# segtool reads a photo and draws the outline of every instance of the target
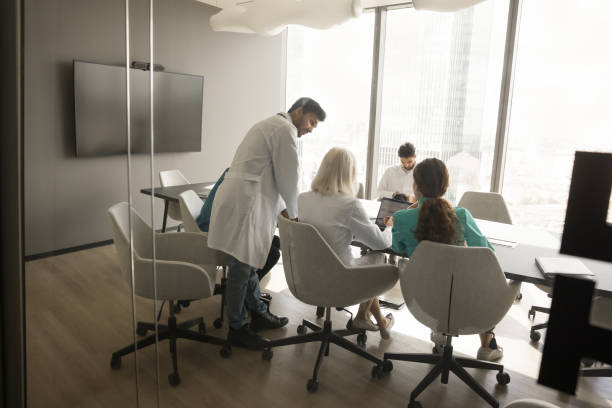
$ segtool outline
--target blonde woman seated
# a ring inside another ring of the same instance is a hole
[[[342,261],[347,265],[384,263],[384,254],[370,253],[358,258],[353,258],[350,242],[356,240],[375,250],[380,250],[390,247],[392,242],[391,228],[386,228],[384,232],[371,222],[364,208],[356,197],[357,189],[355,159],[351,152],[342,148],[334,147],[324,157],[317,174],[311,185],[311,191],[303,193],[298,197],[298,216],[301,221],[315,226]],[[373,298],[361,304],[353,322],[353,327],[374,331],[379,330],[383,339],[390,338],[390,330],[394,322],[393,316],[390,312],[386,317],[382,315],[377,297]],[[377,326],[370,319],[370,315],[375,318]],[[392,220],[389,218],[387,225],[392,227]]]

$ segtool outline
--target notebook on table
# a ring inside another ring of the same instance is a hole
[[[536,264],[544,276],[551,277],[556,275],[575,276],[592,276],[594,275],[580,260],[566,257],[536,257],[535,260]]]
[[[408,208],[412,203],[404,201],[387,198],[382,198],[377,217],[375,223],[381,230],[384,230],[386,226],[384,222],[385,217],[390,217],[396,212],[403,209]]]

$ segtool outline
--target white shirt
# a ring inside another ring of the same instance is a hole
[[[377,195],[378,199],[382,199],[383,197],[392,198],[394,192],[414,196],[413,185],[414,182],[413,173],[414,168],[410,170],[406,170],[401,164],[387,168],[380,181],[377,191]]]
[[[274,234],[279,213],[286,207],[290,217],[294,219],[297,215],[298,176],[297,130],[287,113],[281,113],[257,123],[250,129],[237,149],[229,170],[219,188],[213,203],[208,240],[209,247],[225,252],[241,262],[256,268],[261,268],[265,264]]]
[[[369,218],[363,206],[357,198],[343,195],[326,196],[310,191],[298,195],[298,212],[300,222],[304,222],[315,226],[327,242],[346,265],[361,264],[360,259],[365,258],[353,258],[350,243],[356,240],[375,250],[380,250],[390,247],[392,242],[392,228],[387,228],[382,232]]]

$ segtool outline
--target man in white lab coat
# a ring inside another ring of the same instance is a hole
[[[318,103],[310,98],[299,98],[288,111],[277,114],[256,124],[250,129],[237,149],[229,170],[217,191],[212,208],[208,240],[208,245],[229,255],[230,259],[226,294],[228,319],[230,328],[228,337],[232,343],[254,349],[262,347],[265,339],[255,332],[261,330],[279,328],[287,324],[289,319],[271,314],[260,298],[259,280],[256,271],[264,266],[271,246],[279,214],[292,219],[297,218],[298,166],[297,138],[311,132],[327,116]],[[251,311],[251,325],[246,323],[247,313],[246,304]]]
[[[403,143],[398,150],[398,155],[401,163],[387,168],[379,183],[377,191],[377,196],[380,201],[383,197],[399,199],[405,201],[413,202],[416,200],[413,189],[413,170],[416,164],[416,157],[415,148],[412,143]]]

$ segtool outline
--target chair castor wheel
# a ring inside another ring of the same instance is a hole
[[[110,365],[113,370],[117,370],[121,368],[121,356],[112,355],[111,361]]]
[[[298,325],[297,329],[297,333],[301,335],[305,334],[307,331],[307,329],[305,325]]]
[[[408,405],[408,408],[422,408],[422,404],[419,402],[415,400],[411,401],[410,401]]]
[[[359,333],[357,337],[357,344],[362,347],[365,347],[367,340],[367,336],[364,331],[363,333]]]
[[[519,293],[516,298],[517,301],[521,301],[523,296],[522,293]]]
[[[221,357],[225,358],[229,358],[231,356],[232,352],[231,347],[226,345],[225,345],[220,349],[220,353]]]
[[[528,318],[530,319],[534,319],[535,317],[535,311],[533,310],[529,310],[528,313]]]
[[[382,366],[378,365],[372,367],[371,374],[372,378],[376,378],[378,379],[382,378],[383,374],[383,370]]]
[[[175,387],[180,384],[180,378],[177,372],[168,375],[168,380],[170,385],[174,387]]]
[[[313,379],[309,379],[307,383],[307,390],[312,393],[316,392],[318,388],[318,381]]]
[[[213,322],[213,326],[217,329],[221,328],[223,323],[221,318],[218,318]]]
[[[539,332],[535,331],[531,331],[530,334],[530,339],[534,342],[538,342],[540,340],[541,336],[541,334]]]
[[[382,366],[383,372],[387,373],[392,371],[393,369],[393,364],[391,360],[384,360]]]
[[[269,348],[265,348],[262,353],[262,359],[266,361],[270,361],[272,359],[273,355],[273,351]]]
[[[497,373],[496,377],[498,384],[502,385],[506,385],[510,383],[510,375],[506,372],[500,372],[498,373]]]
[[[137,325],[136,332],[138,336],[144,336],[147,334],[148,330],[144,325],[139,322]]]
[[[201,335],[205,335],[206,333],[206,327],[203,321],[198,324],[198,333]]]

